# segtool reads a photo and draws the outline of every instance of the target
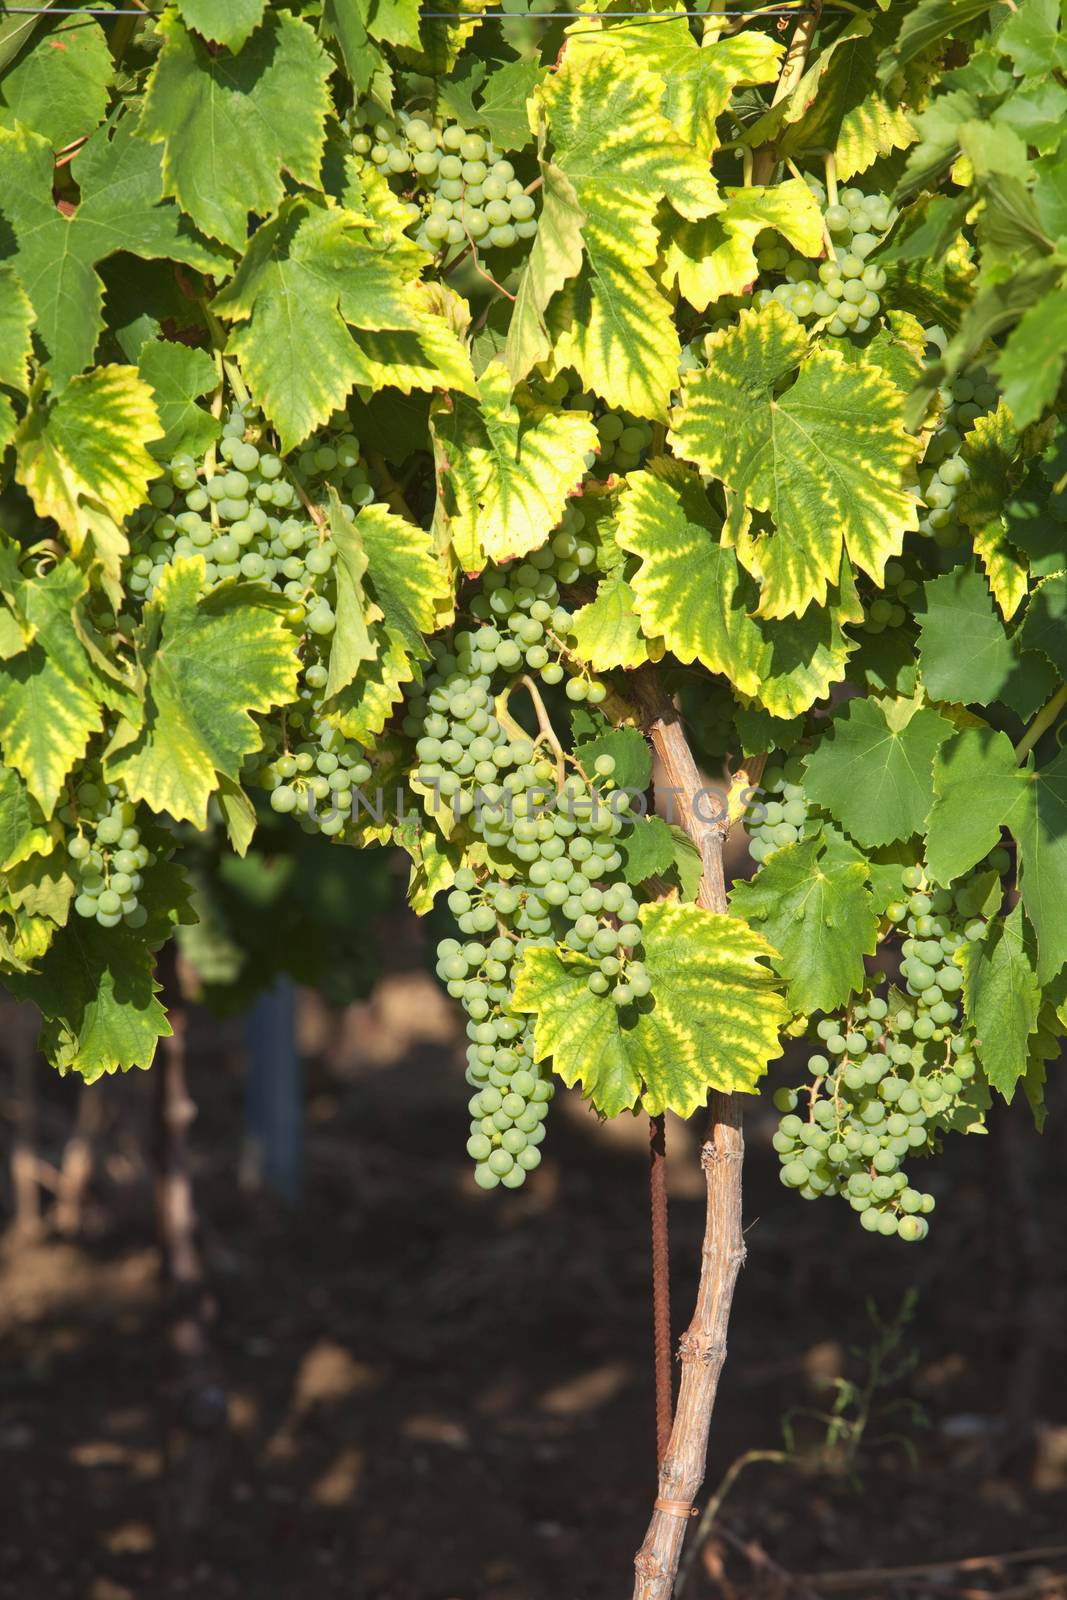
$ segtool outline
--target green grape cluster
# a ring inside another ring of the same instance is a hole
[[[550,380],[541,380],[540,392],[547,402],[569,409],[580,409],[590,412],[599,437],[598,449],[586,459],[586,468],[604,475],[629,472],[640,466],[653,442],[652,426],[649,422],[630,413],[607,408],[592,392],[582,389],[576,375],[569,371],[563,371]]]
[[[919,865],[901,868],[900,898],[886,907],[889,934],[903,928],[901,973],[907,993],[890,986],[886,997],[870,992],[839,1016],[822,1018],[815,1028],[823,1050],[809,1058],[810,1088],[778,1090],[774,1103],[782,1115],[773,1143],[781,1161],[781,1181],[810,1199],[826,1194],[844,1195],[866,1229],[913,1242],[925,1238],[935,1199],[911,1186],[903,1168],[906,1160],[934,1153],[944,1132],[978,1114],[981,1090],[971,1030],[959,1018],[963,971],[953,958],[963,944],[981,938],[987,926],[984,913],[1011,858],[999,848],[950,889],[930,883]]]
[[[918,523],[920,531],[932,536],[939,546],[951,548],[961,543],[964,537],[954,507],[969,475],[969,468],[960,451],[961,442],[980,417],[996,408],[999,393],[988,370],[982,363],[974,363],[942,386],[939,392],[941,414],[927,446],[919,473],[920,492],[926,508]],[[940,328],[927,329],[927,339],[933,348],[942,349],[946,339]]]
[[[905,567],[899,561],[889,560],[884,569],[883,591],[866,604],[864,618],[860,625],[865,632],[875,635],[903,627],[921,596],[920,584],[908,577]]]
[[[209,589],[231,578],[257,581],[283,594],[291,601],[290,621],[304,622],[312,634],[329,635],[335,624],[330,575],[336,551],[320,516],[313,516],[307,505],[325,500],[327,486],[336,488],[347,516],[374,498],[356,439],[347,431],[309,443],[296,457],[285,460],[244,436],[258,431],[237,408],[226,421],[217,452],[211,449],[199,463],[186,453],[173,457],[165,477],[150,488],[150,503],[131,519],[131,557],[128,586],[132,595],[152,598],[166,569],[176,558],[199,553],[205,560],[205,581]]]
[[[518,1187],[540,1157],[530,1129],[542,1119],[552,1087],[533,1061],[529,1019],[509,1010],[515,960],[529,945],[564,946],[588,960],[588,991],[621,1009],[646,1005],[652,984],[642,957],[639,905],[625,881],[621,843],[632,822],[631,798],[616,786],[614,757],[601,752],[584,768],[579,753],[567,757],[551,731],[536,682],[557,686],[565,678],[563,643],[571,622],[558,585],[573,581],[587,565],[576,507],[549,544],[508,570],[490,569],[466,604],[472,624],[434,646],[434,665],[421,688],[409,698],[403,728],[416,742],[415,789],[452,814],[475,864],[460,868],[447,902],[465,942],[446,938],[438,949],[438,972],[468,1013],[468,1078],[478,1091],[472,1104],[471,1153],[480,1185]],[[566,677],[565,699],[596,704],[606,696],[606,686],[583,672]],[[535,696],[539,733],[527,735],[508,709],[513,693]]]
[[[408,201],[409,215],[420,223],[415,238],[431,251],[473,242],[480,250],[489,247],[505,249],[533,238],[537,231],[536,203],[517,177],[512,163],[501,157],[488,139],[455,123],[436,125],[402,110],[392,115],[367,102],[355,108],[350,119],[353,147],[393,179],[409,176],[424,191],[423,205]]]
[[[134,804],[122,797],[119,787],[86,780],[79,784],[72,799],[60,806],[59,819],[71,830],[66,841],[67,853],[77,877],[74,911],[81,917],[93,920],[103,928],[115,928],[121,923],[134,930],[143,927],[148,916],[138,897],[143,884],[143,874],[155,858],[142,841]]]
[[[353,808],[354,792],[371,777],[372,769],[361,746],[348,742],[336,727],[321,722],[314,728],[315,740],[302,740],[277,753],[260,769],[259,782],[268,789],[270,807],[278,814],[296,814],[302,826],[330,837],[341,834]]]
[[[865,333],[881,312],[880,293],[887,281],[884,269],[868,260],[894,223],[897,214],[884,194],[865,195],[860,189],[846,188],[824,210],[825,219],[832,246],[831,256],[817,264],[793,254],[772,230],[766,230],[756,238],[756,260],[761,274],[782,273],[785,279],[772,289],[759,289],[753,299],[758,307],[773,301],[783,305],[803,322],[820,321],[831,336]],[[808,183],[822,202],[825,191],[811,178]]]
[[[760,863],[767,861],[779,850],[811,834],[818,826],[817,821],[809,816],[809,804],[803,785],[803,760],[794,754],[781,766],[769,766],[764,773],[759,798],[747,809],[745,825],[749,838],[749,850],[753,859]]]

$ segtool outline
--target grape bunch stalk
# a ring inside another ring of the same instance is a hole
[[[781,1162],[780,1180],[809,1200],[832,1193],[844,1196],[866,1230],[915,1242],[925,1237],[935,1197],[910,1185],[904,1162],[936,1152],[944,1132],[977,1124],[988,1098],[975,1061],[973,1031],[961,1021],[958,999],[965,977],[955,957],[963,946],[984,936],[988,916],[999,909],[1001,874],[1011,864],[1007,852],[999,848],[950,888],[933,884],[917,864],[901,868],[900,897],[886,907],[887,938],[902,927],[907,933],[900,946],[905,992],[890,984],[882,995],[872,989],[838,1015],[819,1019],[815,1031],[823,1049],[809,1058],[810,1086],[778,1089],[774,1103],[782,1115],[772,1142]]]

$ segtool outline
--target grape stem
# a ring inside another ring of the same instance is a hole
[[[1042,736],[1056,721],[1061,711],[1067,703],[1067,685],[1062,685],[1059,689],[1035,716],[1030,725],[1014,749],[1017,762],[1021,765]]]
[[[557,771],[557,791],[562,787],[565,771],[565,759],[563,750],[556,734],[537,686],[529,675],[523,674],[517,681],[527,689],[533,703],[541,735],[554,751]]]

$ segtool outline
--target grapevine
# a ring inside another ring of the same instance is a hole
[[[75,50],[60,12],[30,13],[0,39],[0,967],[11,994],[38,1006],[45,1059],[86,1079],[151,1067],[170,1028],[156,972],[172,939],[199,955],[213,1003],[238,1005],[262,960],[229,875],[289,861],[294,903],[313,861],[403,860],[412,912],[450,916],[432,961],[466,1031],[467,1146],[479,1203],[512,1206],[507,1190],[545,1183],[547,1109],[562,1085],[603,1117],[713,1114],[704,1168],[712,1214],[696,1321],[682,1347],[682,1398],[637,1576],[636,1600],[666,1596],[700,1475],[742,1241],[741,1108],[764,1091],[775,1097],[783,1205],[836,1195],[881,1252],[919,1242],[952,1201],[943,1154],[1015,1096],[1044,1118],[1044,1078],[1066,1023],[1067,427],[1064,420],[1062,117],[1043,113],[1063,20],[1031,0],[1008,7],[813,7],[776,14],[561,12],[548,0],[512,14],[178,0],[161,11],[79,14]],[[304,981],[335,968],[308,933]],[[344,993],[371,970],[345,948]],[[302,929],[329,915],[309,894]]]

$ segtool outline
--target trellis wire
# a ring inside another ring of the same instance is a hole
[[[445,20],[460,23],[475,21],[504,21],[586,19],[638,18],[649,22],[670,21],[678,18],[749,17],[754,21],[764,17],[794,17],[808,7],[800,4],[785,4],[777,7],[692,10],[652,13],[645,11],[614,11],[610,12],[574,11],[555,11],[548,13],[489,11],[479,13],[447,12],[421,12],[421,17],[426,20]],[[139,17],[148,20],[157,19],[160,14],[138,8],[0,6],[0,22],[7,15],[36,16],[68,16],[85,15],[104,19],[123,16]],[[853,8],[826,4],[822,12],[849,11]]]

